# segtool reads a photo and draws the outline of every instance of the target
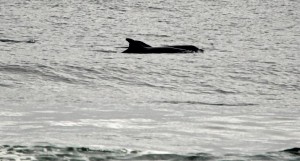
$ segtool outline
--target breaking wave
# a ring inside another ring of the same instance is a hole
[[[214,155],[206,153],[201,153],[179,154],[165,152],[149,151],[144,151],[124,149],[118,149],[110,150],[101,148],[91,147],[93,148],[83,147],[60,147],[52,145],[36,145],[32,146],[12,145],[2,145],[0,148],[0,160],[10,161],[21,160],[33,161],[37,160],[42,161],[65,161],[70,160],[75,161],[91,161],[120,160],[158,160],[181,161],[202,161],[225,160],[242,160],[240,161],[260,160],[261,161],[266,160],[270,161],[285,160],[295,161],[300,159],[300,148],[293,148],[280,151],[276,152],[269,152],[264,154],[254,155],[241,155],[229,154],[221,156]]]

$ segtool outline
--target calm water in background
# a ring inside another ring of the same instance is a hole
[[[46,144],[55,147],[64,147],[68,146],[110,149],[132,149],[142,151],[168,152],[174,154],[204,153],[215,155],[234,153],[236,157],[242,154],[262,154],[300,146],[300,56],[300,2],[295,0],[280,0],[270,1],[250,0],[246,1],[228,0],[200,0],[196,1],[186,0],[169,1],[155,0],[59,0],[48,1],[44,0],[0,0],[0,39],[25,40],[36,40],[36,43],[18,43],[0,42],[0,144],[33,146]],[[143,41],[153,46],[183,44],[191,44],[205,49],[204,53],[170,55],[172,54],[121,54],[123,49],[118,47],[127,46],[126,37]],[[7,157],[7,150],[0,150],[0,155]]]

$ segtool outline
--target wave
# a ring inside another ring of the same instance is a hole
[[[147,37],[161,37],[159,38],[167,37],[171,37],[171,36],[164,34],[158,34],[144,33],[140,33],[136,35]]]
[[[143,151],[124,149],[117,149],[111,150],[100,148],[76,147],[60,147],[52,145],[36,145],[32,146],[12,145],[2,145],[0,148],[0,160],[25,160],[29,161],[33,160],[46,161],[64,161],[71,160],[84,161],[88,161],[123,160],[142,160],[146,161],[153,160],[185,161],[203,161],[226,160],[237,160],[244,161],[257,160],[262,161],[266,160],[271,161],[279,160],[283,161],[286,160],[295,161],[300,159],[300,148],[297,147],[276,152],[269,152],[264,154],[254,155],[229,154],[221,156],[204,153],[200,153],[180,154],[163,152],[149,151]]]
[[[117,51],[116,50],[104,49],[97,49],[93,50],[90,50],[94,52],[107,53],[117,53]]]
[[[254,106],[259,104],[249,103],[211,103],[207,102],[193,101],[156,101],[160,103],[176,104],[197,104],[204,105],[219,106]]]
[[[0,72],[7,74],[9,76],[15,75],[22,76],[18,81],[22,81],[22,82],[29,78],[36,77],[34,78],[42,79],[48,81],[61,82],[75,84],[79,83],[83,83],[85,81],[78,77],[74,76],[72,73],[68,73],[68,70],[64,71],[63,69],[55,67],[56,68],[54,68],[50,66],[38,64],[24,64],[20,65],[0,65]],[[4,85],[0,85],[1,86],[6,86]]]
[[[22,83],[27,81],[38,80],[56,82],[61,82],[69,84],[76,84],[91,85],[94,83],[101,82],[101,84],[108,82],[112,82],[125,84],[129,84],[137,86],[147,86],[160,88],[160,85],[156,85],[146,82],[141,78],[137,78],[133,79],[130,69],[121,67],[105,66],[97,68],[93,67],[86,67],[81,65],[71,64],[57,64],[53,65],[31,64],[0,64],[0,70],[1,74],[7,78],[7,80],[3,79],[4,83],[0,81],[0,87],[12,87],[17,81]],[[13,79],[13,83],[7,85],[6,81],[11,82]]]
[[[4,84],[0,83],[0,87],[11,87],[11,85]]]
[[[11,43],[34,43],[37,41],[33,39],[25,40],[20,40],[6,39],[0,39],[0,42]]]

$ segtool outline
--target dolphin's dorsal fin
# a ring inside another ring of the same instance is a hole
[[[130,38],[126,38],[126,39],[129,43],[130,44],[138,45],[144,47],[151,47],[151,46],[141,41],[134,40]]]
[[[128,41],[129,45],[128,50],[139,50],[144,48],[144,45],[140,43],[135,41],[135,40],[128,38],[125,39]]]
[[[135,41],[135,43],[138,43],[144,47],[151,47],[151,46],[141,41]]]
[[[138,41],[136,41],[130,38],[126,38],[126,41],[128,41],[129,45],[128,49],[122,52],[125,53],[135,53],[143,51],[145,47],[144,43],[142,43]]]

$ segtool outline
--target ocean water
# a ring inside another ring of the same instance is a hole
[[[300,0],[276,0],[272,1],[250,0],[120,0],[0,0],[0,160],[175,160],[300,160],[300,9]],[[184,44],[194,45],[205,50],[204,53],[178,54],[126,54],[121,52],[129,45],[124,38],[133,38],[154,46]]]

